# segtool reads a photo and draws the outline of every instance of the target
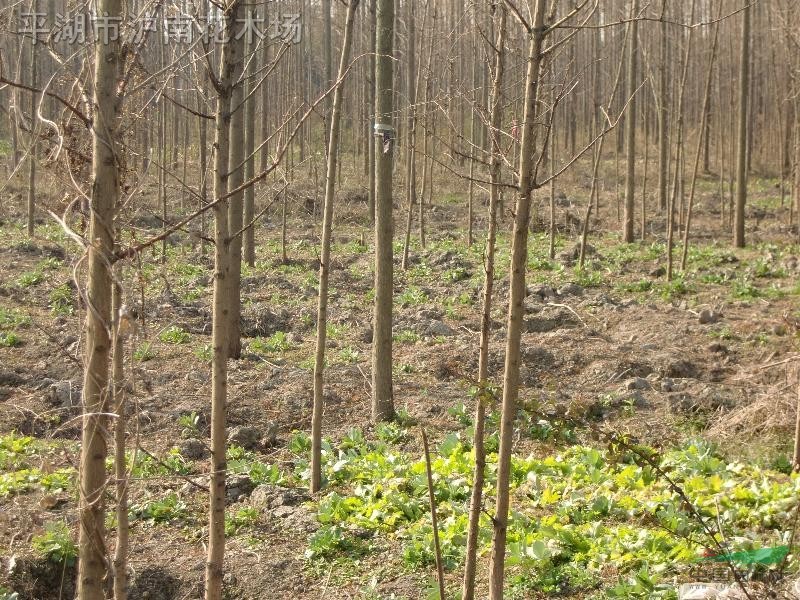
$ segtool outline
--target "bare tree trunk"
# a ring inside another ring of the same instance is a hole
[[[377,0],[370,0],[369,4],[370,26],[370,48],[369,75],[370,81],[368,99],[368,104],[371,109],[369,132],[368,156],[369,161],[368,182],[369,187],[368,194],[368,202],[369,222],[374,225],[376,214],[376,188],[377,138],[372,128],[372,124],[377,122],[375,115],[376,99],[376,82],[375,78],[377,66],[376,48],[377,40]]]
[[[409,101],[408,132],[408,142],[406,152],[406,169],[408,210],[402,261],[402,269],[406,270],[408,266],[410,241],[414,210],[416,198],[416,102],[419,84],[419,80],[413,53],[416,49],[416,36],[414,15],[412,9],[412,3],[407,0],[408,55],[407,60],[407,82]],[[429,1],[427,2],[422,24],[423,34],[428,12]]]
[[[484,437],[486,403],[491,397],[488,378],[488,355],[490,334],[497,222],[496,218],[501,179],[502,139],[500,135],[502,124],[502,91],[505,63],[506,11],[505,4],[499,4],[498,8],[499,31],[497,36],[494,76],[491,100],[491,181],[488,232],[487,237],[478,373],[478,390],[476,398],[473,445],[475,456],[475,465],[468,526],[462,600],[474,600],[478,540],[480,517],[482,511],[486,456]]]
[[[115,423],[115,442],[116,514],[116,544],[113,562],[114,582],[114,600],[127,600],[127,559],[129,544],[128,498],[128,479],[126,455],[126,430],[127,422],[125,412],[124,349],[124,330],[130,323],[123,323],[122,302],[122,287],[118,282],[114,282],[113,287],[112,312],[113,318],[113,395],[112,400],[116,416]]]
[[[644,118],[643,118],[645,130],[644,141],[644,158],[643,175],[640,208],[640,240],[644,241],[646,237],[647,202],[649,162],[649,141],[650,135],[649,104],[645,102],[644,105]]]
[[[95,113],[93,130],[91,207],[89,233],[87,303],[85,371],[83,385],[83,421],[81,447],[79,517],[79,550],[78,599],[83,600],[104,600],[108,560],[105,542],[105,533],[106,441],[109,386],[109,355],[111,347],[110,331],[112,324],[112,278],[111,265],[114,242],[113,218],[119,195],[119,180],[117,150],[117,134],[120,100],[117,94],[117,86],[122,66],[119,40],[95,41],[94,98]],[[122,18],[122,0],[97,0],[97,10],[111,19]]]
[[[199,139],[200,149],[199,153],[200,165],[200,175],[201,179],[200,186],[200,195],[198,200],[199,208],[205,207],[207,200],[208,176],[207,139],[208,126],[205,117],[199,117]],[[206,256],[206,211],[203,211],[200,216],[200,252],[201,256]],[[200,103],[198,97],[198,108],[200,108]]]
[[[512,452],[514,422],[517,408],[520,362],[520,345],[526,290],[527,242],[534,169],[534,131],[542,57],[541,51],[546,29],[544,25],[546,6],[546,0],[536,0],[533,26],[530,36],[525,92],[525,103],[520,154],[519,194],[516,206],[513,234],[504,382],[497,478],[496,506],[493,527],[492,554],[490,580],[490,600],[499,600],[503,599],[505,555],[510,495],[511,456]]]
[[[229,58],[233,62],[230,116],[230,136],[227,183],[229,191],[240,187],[244,181],[245,169],[245,98],[244,63],[245,40],[244,36],[235,37],[229,42],[231,46]],[[244,191],[233,193],[228,202],[228,217],[229,235],[233,236],[229,239],[230,261],[230,280],[227,288],[230,295],[228,302],[229,327],[228,335],[229,345],[228,358],[239,359],[241,352],[240,317],[241,313],[241,284],[242,238],[241,230],[243,226]],[[234,0],[236,6],[233,10],[241,11],[238,6],[242,0]]]
[[[33,237],[34,233],[35,217],[36,177],[36,152],[37,122],[37,106],[39,94],[31,92],[29,109],[31,121],[30,128],[30,137],[28,157],[28,168],[27,213],[27,232],[29,237]],[[36,54],[36,44],[32,42],[30,50],[30,86],[36,89],[38,76],[37,71],[38,60]],[[33,0],[32,6],[35,15],[38,11],[38,0]]]
[[[342,101],[344,93],[343,82],[349,64],[353,28],[358,0],[350,0],[347,10],[345,29],[336,87],[333,98],[327,159],[327,164],[319,279],[318,309],[313,394],[311,473],[310,493],[317,493],[321,487],[321,466],[322,428],[324,384],[324,372],[329,283],[330,257],[334,202]]]
[[[225,535],[225,488],[227,468],[226,459],[226,419],[228,352],[230,347],[229,325],[230,287],[232,281],[228,201],[222,201],[214,206],[215,226],[215,255],[212,324],[212,348],[211,447],[211,464],[209,514],[209,535],[206,568],[205,600],[223,600],[222,587],[224,571]],[[223,46],[220,59],[219,80],[217,86],[217,108],[215,128],[214,198],[221,198],[227,194],[230,153],[231,121],[233,77],[236,71],[237,53],[236,45],[227,41]],[[225,40],[234,40],[240,9],[240,0],[233,0],[224,13]]]
[[[683,246],[681,260],[681,270],[685,272],[688,254],[689,239],[693,206],[698,175],[703,141],[702,133],[698,138],[693,171],[690,187],[683,241]],[[711,53],[707,70],[701,118],[701,132],[705,130],[706,122],[709,113],[710,97],[713,69],[717,51],[719,28],[719,22],[715,26]]]
[[[751,7],[748,3],[742,13],[741,48],[739,82],[739,102],[737,147],[736,198],[734,222],[734,246],[741,248],[745,246],[745,207],[747,196],[748,157],[748,123],[749,109],[748,105],[750,89],[749,81],[750,61],[750,41]]]
[[[625,206],[623,237],[623,242],[630,243],[634,242],[635,186],[636,138],[637,101],[634,97],[630,102],[625,120],[626,154],[627,152]],[[638,37],[638,23],[636,19],[639,11],[639,0],[631,0],[631,29],[628,40],[627,87],[627,94],[629,98],[636,92]]]
[[[375,231],[375,299],[372,356],[372,417],[376,421],[393,419],[394,414],[392,383],[392,334],[393,266],[392,172],[395,140],[395,131],[392,124],[393,106],[393,68],[394,0],[377,0],[376,32],[376,119],[375,123],[376,145],[376,208]]]
[[[439,596],[439,600],[446,600],[444,572],[438,529],[437,510],[429,447],[427,436],[424,429],[421,430],[426,467],[427,483],[429,499],[434,547],[434,552],[437,571],[437,577]]]
[[[667,207],[669,171],[669,127],[668,123],[669,101],[670,97],[668,89],[668,30],[666,21],[662,20],[660,28],[660,50],[659,83],[658,127],[659,145],[659,210],[663,212]],[[662,17],[666,6],[666,0],[663,0],[662,9]]]
[[[684,104],[686,87],[692,48],[693,30],[689,28],[682,68],[682,75],[678,90],[678,95],[676,133],[676,161],[671,192],[668,200],[667,233],[667,271],[666,275],[667,281],[671,281],[673,276],[673,253],[676,203],[679,189],[682,185],[683,161],[684,150],[683,145],[684,115]],[[692,0],[690,17],[690,21],[695,18],[697,0]]]
[[[247,97],[245,104],[244,134],[245,138],[245,168],[244,179],[248,181],[253,178],[255,171],[256,99],[258,70],[258,66],[256,58],[256,43],[252,42],[250,46],[251,76],[253,78],[247,91]],[[242,257],[249,266],[254,266],[255,260],[255,224],[243,231],[242,248]],[[255,187],[251,185],[244,191],[243,220],[243,225],[249,225],[254,218]]]

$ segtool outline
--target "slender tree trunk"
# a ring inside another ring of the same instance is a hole
[[[228,354],[230,346],[230,286],[232,281],[228,201],[222,201],[214,206],[215,228],[215,254],[212,325],[211,463],[209,514],[209,535],[206,568],[205,600],[223,600],[222,588],[224,571],[225,535],[225,488],[227,468],[226,459],[226,417]],[[223,45],[220,60],[215,131],[214,198],[221,198],[227,194],[229,173],[232,97],[233,78],[236,71],[237,51],[235,44],[228,42]],[[224,11],[226,40],[234,40],[240,9],[240,0],[233,0]]]
[[[376,142],[376,208],[375,231],[375,298],[372,352],[372,417],[376,421],[393,419],[394,414],[392,383],[392,338],[393,260],[392,174],[395,139],[395,131],[392,124],[393,110],[393,48],[395,0],[377,0],[376,31],[376,120],[375,124]]]
[[[92,154],[92,184],[89,233],[87,302],[91,309],[87,310],[85,370],[83,385],[83,421],[81,445],[79,516],[79,565],[77,597],[81,600],[105,600],[105,580],[107,573],[107,556],[105,537],[106,438],[109,386],[109,365],[112,293],[111,261],[114,244],[113,218],[119,195],[119,185],[117,133],[120,101],[117,95],[117,86],[122,66],[119,40],[95,41],[94,80],[94,118]],[[113,19],[122,18],[122,0],[97,0],[97,11]]]
[[[113,283],[112,313],[113,317],[113,403],[116,416],[114,429],[115,443],[116,512],[116,544],[113,562],[114,576],[114,600],[127,600],[127,559],[129,544],[128,499],[128,479],[126,455],[126,430],[127,422],[125,412],[124,349],[124,329],[128,324],[122,322],[122,286],[117,282]]]
[[[649,169],[650,125],[648,103],[644,103],[644,125],[645,129],[644,140],[644,158],[642,188],[640,206],[641,211],[640,214],[640,241],[646,240],[647,208],[648,176]]]
[[[634,97],[630,102],[625,120],[626,156],[626,184],[623,241],[630,244],[634,241],[635,197],[636,130],[637,110],[637,103]],[[638,23],[636,19],[639,11],[639,0],[631,0],[631,29],[628,40],[627,87],[627,96],[631,97],[636,91],[638,43]]]
[[[234,190],[240,187],[244,181],[245,169],[245,101],[244,59],[245,41],[244,36],[235,37],[229,42],[231,46],[229,58],[233,62],[230,119],[230,137],[228,167],[228,190]],[[241,313],[241,274],[242,252],[242,234],[238,232],[243,228],[244,212],[244,191],[239,191],[231,196],[228,203],[228,222],[230,239],[229,246],[231,263],[229,284],[227,288],[230,295],[228,301],[229,329],[228,333],[229,345],[228,358],[239,359],[241,352],[240,317]],[[236,4],[234,11],[243,12],[240,8],[241,0],[234,0]]]
[[[377,0],[370,0],[369,5],[370,39],[369,84],[368,104],[370,108],[369,144],[368,146],[369,162],[368,183],[369,187],[368,194],[368,202],[369,222],[374,226],[376,214],[376,186],[377,138],[371,124],[378,122],[375,115],[376,99],[376,82],[375,78],[377,67],[376,47],[377,41]]]
[[[37,105],[39,98],[39,94],[31,92],[29,109],[31,121],[30,128],[30,137],[28,163],[27,218],[27,232],[29,237],[33,237],[34,233],[35,219],[36,175],[36,163],[37,113]],[[30,86],[36,89],[38,76],[37,71],[38,61],[36,49],[36,44],[32,42],[30,50]],[[38,12],[38,1],[35,0],[31,3],[35,13]]]
[[[408,132],[408,142],[406,152],[406,169],[408,210],[402,261],[402,269],[406,270],[408,266],[411,232],[416,196],[416,103],[419,81],[414,54],[416,47],[416,32],[414,16],[411,2],[407,1],[408,54],[407,59],[407,82],[409,101]],[[423,34],[428,11],[429,0],[426,3],[425,12],[422,23]]]
[[[699,134],[697,145],[688,201],[683,241],[683,246],[681,260],[681,270],[685,272],[688,254],[689,239],[693,206],[698,175],[703,141],[703,136]],[[716,56],[718,41],[719,25],[718,22],[715,26],[711,53],[707,70],[701,118],[701,132],[705,130],[706,122],[709,113],[710,97],[712,79],[714,63]]]
[[[747,196],[748,157],[748,125],[749,109],[748,105],[750,90],[749,76],[750,66],[750,46],[751,6],[747,5],[742,12],[741,49],[739,81],[739,102],[737,148],[736,197],[734,224],[734,246],[740,248],[745,247],[745,207]]]
[[[334,200],[342,101],[344,93],[343,82],[349,62],[353,28],[358,0],[350,0],[347,10],[345,29],[336,87],[333,98],[328,149],[320,265],[316,346],[314,373],[313,396],[311,475],[310,493],[317,493],[321,487],[321,459],[324,382],[324,372],[330,261]]]
[[[245,167],[244,180],[249,181],[255,174],[255,163],[256,109],[257,89],[258,67],[255,55],[256,45],[254,41],[250,46],[251,60],[252,66],[250,70],[252,79],[248,89],[245,107],[244,133],[245,137]],[[251,267],[255,265],[255,224],[243,231],[242,248],[242,259]],[[243,225],[249,225],[254,218],[255,187],[251,185],[244,191],[243,220]]]
[[[505,366],[499,452],[498,459],[496,506],[493,527],[492,551],[490,581],[490,600],[499,600],[503,599],[505,555],[510,495],[511,455],[512,451],[514,423],[517,408],[520,362],[520,346],[526,291],[527,242],[534,169],[534,132],[542,57],[541,53],[545,30],[544,23],[547,0],[536,0],[533,27],[530,37],[525,90],[525,104],[520,153],[519,195],[517,200],[513,232]]]
[[[474,600],[480,518],[482,512],[486,457],[484,438],[486,403],[493,397],[489,389],[488,358],[491,318],[497,221],[496,217],[501,181],[501,162],[503,141],[500,135],[502,124],[502,91],[505,63],[506,11],[505,4],[499,4],[498,9],[499,28],[496,47],[494,78],[491,95],[491,168],[490,175],[491,181],[488,230],[487,237],[478,373],[478,390],[476,398],[473,445],[475,456],[475,465],[468,526],[462,600]]]
[[[673,276],[673,254],[676,204],[679,189],[682,185],[682,168],[684,151],[683,146],[684,116],[684,104],[687,81],[692,48],[693,30],[689,28],[682,68],[682,74],[678,92],[676,134],[676,158],[673,184],[668,202],[667,231],[667,271],[666,275],[667,281],[671,281]],[[692,0],[690,18],[690,22],[695,18],[697,0]]]
[[[668,27],[666,21],[662,21],[660,28],[660,50],[659,83],[658,127],[659,145],[659,179],[658,183],[659,195],[659,210],[663,213],[667,207],[669,173],[669,129],[668,118],[670,94],[668,88]]]

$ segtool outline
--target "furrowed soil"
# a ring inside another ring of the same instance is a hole
[[[713,442],[724,457],[784,470],[790,460],[796,396],[795,357],[800,287],[800,246],[771,179],[751,183],[747,249],[733,250],[712,178],[702,183],[686,270],[665,281],[665,218],[653,208],[644,241],[622,245],[618,231],[614,195],[604,193],[600,220],[590,238],[586,269],[576,270],[578,228],[585,192],[577,187],[558,190],[556,256],[548,257],[547,202],[543,193],[530,242],[520,405],[533,422],[568,424],[578,444],[603,446],[596,430],[612,431],[658,449],[670,449],[696,437]],[[294,432],[310,430],[320,222],[308,208],[314,190],[296,186],[290,192],[286,264],[280,260],[280,208],[271,210],[256,230],[257,263],[242,272],[243,357],[230,363],[228,426],[232,443],[246,452],[230,460],[258,461],[282,474],[281,484],[255,484],[253,474],[231,474],[225,585],[228,598],[425,598],[436,569],[410,567],[401,560],[400,541],[387,533],[365,533],[370,550],[349,561],[307,559],[308,538],[320,527],[313,498],[307,494]],[[81,297],[86,265],[82,251],[51,218],[39,220],[33,240],[25,235],[20,189],[4,191],[0,245],[0,432],[6,441],[29,435],[34,441],[3,465],[7,473],[28,471],[0,487],[0,583],[23,598],[71,598],[74,591],[75,562],[55,560],[36,543],[61,521],[76,540],[76,473],[79,448],[85,305]],[[137,331],[125,343],[130,448],[138,460],[131,477],[131,599],[201,598],[205,560],[210,370],[212,263],[190,231],[169,236],[163,261],[160,243],[118,269],[127,304],[140,318]],[[435,194],[428,212],[427,246],[422,249],[413,230],[409,270],[400,270],[401,244],[395,244],[394,395],[408,435],[394,442],[396,450],[420,459],[418,426],[424,426],[436,445],[453,433],[464,435],[463,414],[472,415],[484,270],[485,196],[476,197],[475,244],[466,247],[464,189],[456,183],[448,195]],[[372,253],[364,190],[344,188],[338,197],[331,278],[325,398],[324,434],[334,448],[357,427],[371,440],[377,434],[370,420]],[[504,360],[510,242],[511,202],[501,215],[490,353],[490,378],[500,386]],[[159,233],[160,221],[144,208],[129,208],[124,216],[123,244]],[[566,445],[557,438],[537,439],[522,429],[515,437],[515,456],[548,456]],[[396,240],[402,240],[406,206],[396,204]],[[488,551],[481,554],[479,596],[485,592]],[[462,571],[448,570],[448,585],[455,596]],[[109,548],[113,548],[114,519],[109,517]],[[114,506],[112,485],[107,500],[110,514]],[[51,208],[64,210],[56,200],[43,201]],[[530,592],[526,597],[551,597],[545,592]],[[63,472],[62,483],[47,477]]]

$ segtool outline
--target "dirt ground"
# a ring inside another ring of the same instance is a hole
[[[780,208],[772,180],[752,183],[747,250],[732,250],[720,216],[713,178],[705,183],[694,224],[693,243],[699,244],[682,285],[664,283],[664,217],[651,218],[645,242],[620,246],[617,231],[613,189],[603,194],[602,220],[590,238],[589,269],[583,276],[573,270],[577,237],[573,221],[583,213],[584,194],[579,184],[559,190],[557,216],[560,229],[556,259],[549,261],[543,226],[534,226],[523,351],[521,404],[548,416],[591,422],[661,448],[697,435],[713,440],[731,456],[771,464],[790,452],[796,380],[790,360],[797,348],[795,321],[800,280],[800,248],[788,222],[788,205]],[[83,265],[78,251],[49,220],[41,219],[34,239],[28,240],[22,228],[21,200],[13,186],[3,193],[0,229],[0,308],[31,317],[16,329],[22,342],[16,347],[0,347],[0,434],[14,432],[47,440],[48,451],[35,459],[43,472],[77,466],[84,309],[72,279],[82,282]],[[279,212],[268,216],[256,233],[258,264],[242,274],[244,357],[231,363],[228,420],[232,435],[247,435],[236,428],[257,428],[263,436],[246,442],[261,459],[291,472],[293,459],[288,447],[294,430],[310,430],[318,233],[320,224],[304,208],[308,190],[294,191],[289,228],[289,265],[280,265]],[[477,368],[485,197],[478,195],[475,247],[465,248],[463,188],[456,184],[448,195],[435,194],[430,214],[427,249],[413,243],[410,271],[396,270],[395,343],[395,404],[436,439],[461,428],[450,410],[464,402],[472,412],[469,390]],[[206,439],[209,412],[210,372],[206,353],[210,338],[211,263],[183,233],[171,237],[166,266],[159,263],[160,246],[121,270],[129,302],[146,318],[139,336],[128,343],[130,443],[160,458],[176,445],[189,457],[188,439]],[[421,598],[434,572],[403,571],[392,558],[393,541],[376,542],[384,550],[364,557],[356,573],[311,568],[303,556],[307,537],[317,526],[313,506],[304,504],[305,492],[297,489],[295,496],[270,500],[246,535],[230,537],[226,558],[226,594],[236,599]],[[372,269],[363,190],[342,189],[334,245],[324,434],[335,441],[355,426],[371,432],[369,385]],[[131,599],[200,598],[204,571],[205,492],[196,490],[209,466],[201,447],[186,476],[148,475],[131,483],[132,502],[172,489],[186,503],[186,517],[155,526],[134,521],[131,532]],[[32,552],[31,540],[49,521],[64,520],[76,531],[75,488],[52,497],[38,488],[0,498],[0,582],[30,599],[72,598],[74,568],[58,569]],[[491,346],[491,376],[501,382],[504,350],[510,207],[503,213]],[[277,331],[286,334],[279,352],[257,352],[247,342],[257,337],[271,340]],[[146,209],[130,215],[140,240],[156,229]],[[518,436],[515,453],[547,453],[548,445]],[[185,344],[163,341],[170,326],[190,335]],[[405,223],[405,207],[396,205],[398,241]],[[253,504],[248,491],[231,503],[232,508]],[[548,221],[545,195],[541,196],[540,221]],[[461,573],[448,574],[454,587]],[[406,449],[419,452],[412,440]]]

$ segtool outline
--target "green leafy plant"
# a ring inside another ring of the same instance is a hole
[[[200,360],[204,362],[208,362],[212,360],[213,354],[213,347],[209,344],[203,344],[193,350],[194,355]]]
[[[5,347],[9,348],[21,346],[22,344],[22,340],[13,330],[8,332],[0,332],[0,347]]]
[[[43,279],[43,275],[41,271],[37,269],[38,270],[30,271],[26,272],[19,276],[17,280],[17,285],[22,288],[25,288],[39,284]]]
[[[48,560],[60,564],[72,565],[76,562],[78,554],[78,548],[66,524],[62,522],[52,522],[45,525],[45,529],[43,533],[33,536],[31,543],[34,550],[40,555]]]
[[[0,306],[0,329],[13,329],[19,327],[27,327],[31,325],[32,321],[30,316],[21,312],[17,309],[7,309]]]
[[[249,341],[249,347],[251,351],[260,354],[275,354],[284,352],[290,349],[291,345],[285,332],[278,331],[268,338],[257,337]]]
[[[146,497],[141,501],[130,506],[129,513],[131,520],[137,520],[144,521],[151,524],[163,523],[185,518],[188,514],[188,509],[185,503],[174,491],[161,498]]]
[[[49,295],[49,307],[52,313],[58,315],[69,315],[73,313],[75,308],[73,298],[73,291],[69,284],[65,283],[53,289]]]
[[[414,286],[408,286],[402,293],[397,296],[397,303],[403,307],[409,307],[418,306],[426,303],[429,299],[427,293],[423,290]]]
[[[175,325],[171,325],[162,331],[159,335],[159,339],[164,343],[176,345],[187,343],[191,340],[191,335],[182,328]]]
[[[151,360],[155,358],[156,354],[152,347],[152,342],[147,341],[139,344],[139,345],[132,355],[134,359],[140,362],[145,362]]]

